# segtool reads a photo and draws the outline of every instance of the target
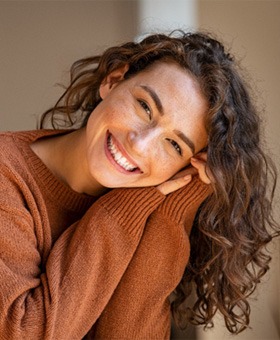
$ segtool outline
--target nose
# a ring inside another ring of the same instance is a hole
[[[131,149],[139,156],[144,156],[148,149],[150,152],[156,148],[153,148],[153,144],[156,143],[156,139],[158,138],[158,134],[157,132],[150,129],[149,130],[147,129],[148,130],[134,131],[129,131],[127,139],[128,139],[128,143]]]

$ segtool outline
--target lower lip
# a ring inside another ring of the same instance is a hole
[[[124,174],[128,175],[132,175],[141,173],[142,172],[138,169],[137,169],[133,171],[132,172],[125,169],[118,164],[113,157],[108,147],[108,140],[109,134],[107,131],[105,141],[105,154],[110,163],[114,166],[115,169]]]

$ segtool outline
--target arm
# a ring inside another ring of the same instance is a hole
[[[92,331],[89,338],[100,339],[121,339],[125,340],[132,339],[170,339],[170,309],[169,296],[179,283],[183,274],[188,261],[190,249],[188,236],[198,207],[211,191],[209,186],[204,184],[196,177],[185,187],[167,196],[166,200],[153,212],[148,221],[140,243],[129,265],[116,290]]]
[[[68,228],[58,239],[49,253],[46,264],[46,269],[42,271],[42,252],[38,248],[37,230],[32,216],[24,204],[23,193],[19,191],[19,180],[14,176],[12,182],[9,168],[9,177],[0,173],[0,224],[1,228],[0,243],[0,329],[1,339],[81,339],[95,322],[108,302],[129,263],[140,240],[147,216],[164,200],[164,196],[153,188],[141,189],[114,190],[100,198],[88,211],[81,220]]]

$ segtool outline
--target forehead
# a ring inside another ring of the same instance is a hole
[[[185,69],[176,63],[171,61],[157,61],[152,64],[144,70],[139,72],[135,77],[139,80],[145,80],[150,82],[162,88],[166,87],[179,89],[181,87],[183,91],[186,87],[193,88],[199,92],[201,92],[200,87],[198,82],[192,74],[186,69]]]
[[[138,73],[135,78],[135,86],[150,85],[158,94],[162,102],[164,107],[168,107],[170,105],[176,105],[177,109],[184,111],[185,113],[191,110],[193,115],[198,113],[205,114],[207,106],[207,101],[202,92],[199,84],[193,75],[191,75],[189,71],[183,68],[174,62],[170,61],[160,61],[154,63],[146,69]]]

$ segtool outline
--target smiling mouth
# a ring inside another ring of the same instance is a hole
[[[112,136],[110,133],[108,134],[107,143],[108,149],[112,157],[117,164],[125,170],[129,172],[134,172],[137,170],[139,171],[140,169],[130,162],[121,152],[114,143],[113,140]]]

